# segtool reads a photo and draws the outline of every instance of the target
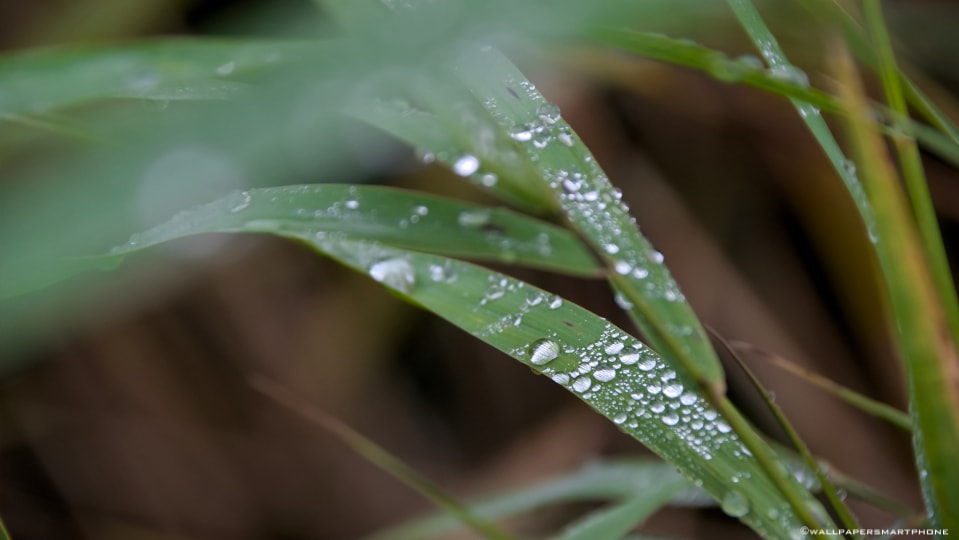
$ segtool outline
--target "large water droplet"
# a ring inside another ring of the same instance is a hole
[[[551,103],[546,103],[537,107],[537,114],[540,120],[547,124],[554,124],[560,120],[561,116],[559,107]]]
[[[584,376],[577,379],[572,383],[572,387],[575,391],[580,393],[584,392],[589,389],[592,383],[589,377]]]
[[[232,204],[230,208],[230,212],[233,213],[239,212],[249,207],[251,203],[252,198],[249,192],[245,191],[237,193],[236,197],[236,201]]]
[[[606,354],[610,354],[611,355],[616,354],[623,350],[624,346],[623,342],[618,341],[610,344],[606,346],[605,350]]]
[[[613,380],[616,376],[617,372],[613,369],[602,369],[594,372],[594,377],[598,380],[602,382],[607,382]]]
[[[460,176],[469,176],[476,172],[479,168],[480,163],[478,158],[470,154],[465,154],[456,161],[453,166],[453,169],[456,174]]]
[[[530,141],[533,137],[533,130],[525,126],[517,126],[508,131],[511,138],[517,141],[524,142]]]
[[[627,365],[631,365],[637,363],[641,357],[640,353],[636,352],[630,352],[620,356],[619,359],[623,364]]]
[[[721,508],[729,516],[738,518],[747,515],[750,509],[748,500],[740,493],[734,490],[729,490],[723,497],[721,501]]]
[[[649,358],[638,364],[639,369],[643,371],[650,371],[655,368],[657,364],[656,360],[652,358]]]
[[[460,226],[474,228],[480,228],[490,223],[490,212],[486,210],[469,210],[461,212],[460,213],[457,218],[457,222]]]
[[[663,388],[663,394],[670,398],[674,398],[678,397],[682,394],[683,390],[683,385],[676,383],[672,383],[667,385]]]
[[[558,357],[560,349],[559,345],[555,342],[548,339],[541,339],[532,343],[529,348],[530,356],[530,362],[535,365],[543,365],[553,360]]]
[[[369,275],[375,280],[395,289],[405,292],[409,292],[415,283],[415,273],[413,267],[407,260],[400,258],[393,258],[377,262],[370,266],[369,271]]]
[[[668,426],[672,426],[676,425],[679,421],[679,416],[675,413],[668,413],[662,417],[662,422]]]

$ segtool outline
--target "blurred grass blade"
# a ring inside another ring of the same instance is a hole
[[[642,496],[633,497],[592,513],[565,528],[563,532],[555,536],[555,540],[581,540],[612,539],[621,538],[643,522],[658,509],[667,503],[671,496],[683,489],[683,485],[678,483],[657,486]]]
[[[809,493],[783,470],[772,451],[725,396],[725,381],[720,363],[705,334],[704,330],[664,264],[663,257],[640,233],[634,219],[621,199],[621,192],[613,186],[584,145],[561,117],[558,108],[544,99],[528,80],[504,57],[491,47],[464,54],[457,64],[457,70],[467,87],[509,137],[524,143],[522,147],[538,173],[533,179],[548,187],[567,220],[601,256],[608,269],[609,281],[630,306],[630,313],[654,349],[676,369],[685,373],[719,411],[754,456],[758,465],[792,506],[794,512],[810,527],[818,526],[825,516]]]
[[[959,301],[939,227],[935,210],[928,187],[920,153],[914,137],[907,133],[902,121],[910,115],[900,81],[899,70],[883,16],[881,4],[876,0],[866,0],[864,7],[866,23],[878,56],[878,70],[887,100],[893,112],[892,125],[899,128],[897,136],[891,138],[897,153],[903,176],[931,273],[946,315],[954,344],[959,344]]]
[[[159,100],[226,99],[243,90],[245,86],[229,79],[253,76],[265,70],[304,57],[305,53],[317,47],[303,42],[177,39],[160,41],[150,41],[119,47],[53,47],[6,54],[0,57],[0,117],[27,114],[37,114],[94,100],[110,98],[129,98]]]
[[[892,313],[891,323],[904,364],[909,387],[910,409],[913,420],[913,440],[923,493],[933,528],[955,529],[959,527],[959,470],[955,466],[955,458],[959,453],[959,400],[956,383],[959,361],[954,343],[948,337],[948,327],[922,252],[917,234],[893,167],[887,157],[882,139],[871,126],[862,89],[851,60],[844,49],[838,47],[831,54],[837,61],[836,75],[841,84],[840,93],[850,110],[860,112],[851,116],[848,127],[850,143],[861,162],[862,176],[879,219],[880,235],[876,248]]]
[[[553,479],[544,484],[522,489],[469,504],[470,510],[479,518],[490,521],[516,516],[546,507],[575,502],[623,500],[641,496],[649,490],[656,490],[657,486],[681,483],[688,490],[675,496],[671,502],[681,504],[694,499],[689,493],[697,490],[669,464],[660,461],[644,460],[594,463],[566,476]],[[365,540],[420,540],[451,532],[459,525],[451,516],[439,515],[420,519],[385,530],[370,536]]]
[[[729,346],[737,351],[747,352],[769,361],[774,365],[821,389],[837,398],[870,415],[886,421],[907,432],[912,432],[912,421],[906,413],[885,403],[875,400],[841,385],[830,379],[813,372],[778,355],[763,350],[750,343],[738,341],[730,341]]]
[[[335,436],[365,459],[422,495],[483,537],[492,540],[511,540],[510,536],[477,517],[461,504],[437,486],[381,447],[361,434],[299,397],[283,386],[261,375],[254,375],[250,382],[255,389],[312,423],[316,424]]]
[[[682,485],[674,484],[672,485],[662,485],[640,497],[634,497],[605,509],[593,513],[571,525],[555,538],[559,540],[589,540],[601,538],[620,538],[633,529],[640,525],[657,510],[668,502],[670,495],[682,489]]]
[[[837,489],[826,475],[822,468],[774,399],[771,393],[763,385],[761,381],[724,338],[717,333],[712,332],[713,337],[721,343],[747,377],[756,391],[760,394],[766,405],[787,437],[798,452],[805,465],[814,473],[819,482],[820,488],[825,495],[844,528],[850,530],[860,530],[860,525],[850,509],[839,495]],[[863,538],[862,533],[853,533],[854,538]]]
[[[272,232],[308,241],[328,235],[346,238],[372,240],[398,247],[435,252],[455,256],[520,264],[582,276],[593,276],[599,271],[596,262],[575,236],[563,229],[504,209],[489,208],[420,193],[388,188],[325,184],[253,189],[234,193],[203,206],[184,211],[154,228],[133,236],[128,244],[117,248],[109,255],[69,259],[47,272],[36,272],[29,283],[0,282],[0,298],[21,294],[83,271],[117,265],[125,255],[152,245],[185,236],[213,232]]]

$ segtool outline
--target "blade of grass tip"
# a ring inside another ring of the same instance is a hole
[[[541,484],[498,495],[468,504],[470,511],[479,518],[486,521],[497,521],[545,507],[576,502],[619,500],[642,496],[649,491],[656,492],[660,486],[671,486],[676,483],[682,483],[688,490],[675,495],[670,503],[681,505],[688,504],[690,500],[708,499],[712,504],[716,502],[694,487],[668,463],[646,459],[639,461],[623,461],[592,463],[577,471]],[[364,540],[418,540],[452,532],[460,524],[451,516],[442,514],[418,519],[374,534]],[[695,490],[698,499],[689,494]]]
[[[524,150],[538,169],[537,179],[552,191],[568,221],[601,255],[609,268],[609,280],[613,288],[622,292],[631,306],[631,312],[656,351],[691,378],[746,446],[761,470],[788,502],[794,513],[811,528],[820,528],[829,519],[817,502],[802,485],[784,471],[777,457],[725,395],[725,380],[722,369],[701,325],[664,264],[663,256],[642,235],[620,196],[587,149],[561,117],[557,107],[547,102],[529,81],[501,54],[491,48],[464,55],[457,68],[467,87],[512,138],[525,141]]]
[[[5,525],[2,520],[1,518],[0,521],[0,540],[11,540],[11,537]]]
[[[667,503],[672,496],[684,489],[683,483],[678,482],[671,484],[661,485],[641,496],[636,496],[592,513],[566,527],[560,534],[553,536],[554,540],[586,540],[622,538],[626,534],[640,525],[650,516]]]
[[[807,446],[770,393],[755,374],[723,337],[712,329],[708,329],[715,340],[719,342],[746,375],[755,389],[762,397],[767,407],[802,458],[807,467],[814,472],[826,497],[845,529],[854,530],[860,529],[858,521],[838,493],[836,488],[827,477]],[[862,534],[853,534],[854,538],[863,538]]]
[[[808,370],[801,366],[781,356],[764,350],[752,344],[740,341],[731,341],[727,344],[734,350],[753,354],[792,374],[866,413],[886,421],[902,430],[912,433],[912,423],[907,413],[885,403],[876,400],[843,386],[828,378]]]
[[[875,244],[883,279],[891,308],[890,321],[906,371],[913,425],[913,443],[924,498],[934,528],[957,529],[959,525],[959,470],[955,466],[955,456],[959,454],[959,398],[956,385],[959,380],[959,361],[931,276],[893,166],[886,155],[884,143],[869,119],[863,91],[848,51],[837,42],[831,52],[841,97],[854,114],[849,117],[848,132],[851,146],[861,161],[862,177],[878,216],[879,241]]]
[[[890,37],[885,23],[881,3],[877,0],[866,0],[864,4],[865,21],[878,55],[878,69],[887,101],[893,112],[892,125],[901,127],[897,135],[891,138],[897,153],[904,181],[911,203],[934,282],[939,294],[955,344],[959,344],[959,302],[941,235],[923,167],[919,150],[914,137],[907,134],[907,128],[902,125],[902,119],[907,118],[909,114]]]
[[[333,417],[304,400],[282,385],[262,375],[254,374],[249,380],[253,388],[308,421],[319,426],[336,437],[365,459],[456,517],[484,538],[495,540],[511,540],[512,537],[476,517],[466,508],[440,488],[375,443]]]
[[[870,205],[862,186],[856,174],[856,165],[846,158],[820,112],[816,107],[791,98],[794,106],[846,186],[863,220],[870,239],[875,240],[876,236],[875,214]],[[806,75],[789,62],[775,38],[750,0],[727,0],[738,20],[770,68],[804,80]]]

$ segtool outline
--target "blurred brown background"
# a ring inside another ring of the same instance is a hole
[[[182,263],[174,270],[191,278],[161,285],[144,284],[141,298],[85,332],[65,331],[22,361],[24,367],[0,381],[0,510],[15,539],[352,539],[429,509],[429,503],[346,448],[335,438],[253,390],[246,381],[251,373],[266,374],[385,447],[454,494],[466,498],[539,482],[605,456],[643,454],[644,449],[562,389],[432,316],[401,303],[364,276],[355,275],[289,242],[244,236],[229,243],[229,256],[217,264]],[[553,59],[566,70],[529,73],[569,119],[619,186],[643,229],[660,250],[701,319],[723,336],[779,354],[865,394],[904,407],[903,378],[886,336],[867,240],[836,176],[787,102],[749,89],[724,85],[699,74],[646,61],[582,62],[568,54]],[[310,2],[49,0],[0,3],[0,44],[7,49],[52,42],[162,34],[308,34],[320,24],[306,15],[297,27],[263,25],[262,4],[311,13]],[[844,472],[919,507],[908,437],[771,366],[757,355],[744,354],[816,453]],[[935,80],[930,90],[950,113],[959,73],[953,60],[959,10],[949,2],[891,2],[890,19],[912,63]],[[749,537],[751,533],[716,510],[667,510],[654,517],[642,530],[677,538]],[[574,300],[628,328],[604,284],[508,268],[512,273]],[[389,170],[370,173],[379,181],[481,200],[481,196],[439,168],[418,168],[406,151]],[[927,170],[948,247],[955,254],[959,215],[959,179],[952,168],[927,155]],[[815,31],[795,32],[792,10],[773,19],[792,56],[822,89],[831,85]],[[522,535],[537,537],[590,508],[573,504],[537,513],[514,523]],[[735,366],[727,364],[732,396],[774,437],[781,435]],[[720,20],[696,38],[727,51],[750,52],[732,20]],[[867,526],[890,525],[891,516],[854,502]]]

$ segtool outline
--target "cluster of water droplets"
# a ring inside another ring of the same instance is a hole
[[[536,109],[536,118],[527,122],[514,126],[509,131],[509,135],[513,140],[523,143],[528,143],[537,149],[544,149],[551,143],[556,141],[567,147],[572,147],[575,143],[573,132],[565,123],[560,122],[561,118],[559,108],[551,103],[544,103]]]

